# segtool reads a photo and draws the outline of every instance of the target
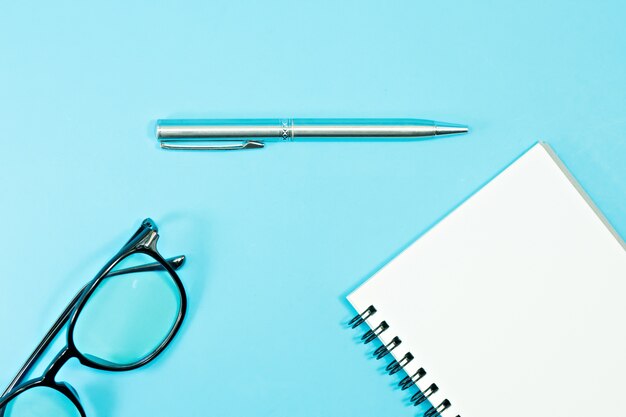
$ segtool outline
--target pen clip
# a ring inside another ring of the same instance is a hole
[[[246,140],[242,141],[216,141],[212,143],[200,144],[196,144],[187,142],[173,141],[165,141],[160,141],[160,146],[162,149],[173,150],[234,150],[257,149],[264,147],[264,143],[259,141],[250,141]]]

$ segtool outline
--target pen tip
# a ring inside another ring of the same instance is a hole
[[[435,134],[438,135],[460,134],[464,133],[468,133],[469,129],[467,126],[463,125],[450,124],[442,123],[438,123],[435,128]]]

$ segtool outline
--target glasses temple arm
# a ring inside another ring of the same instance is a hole
[[[162,265],[158,262],[152,262],[154,263],[145,264],[126,268],[110,272],[107,275],[108,277],[130,273],[145,272],[160,270],[164,269]],[[185,260],[185,255],[180,256],[166,259],[166,262],[175,270],[179,269],[183,265]]]
[[[67,322],[74,308],[82,296],[90,287],[93,282],[93,280],[84,285],[81,289],[74,297],[67,306],[23,365],[11,382],[0,396],[1,399],[10,392],[23,381],[24,378]],[[155,262],[147,264],[131,267],[110,272],[107,277],[120,275],[129,273],[146,272],[165,269],[160,263]],[[169,265],[175,270],[179,269],[183,264],[185,260],[185,255],[166,259]]]

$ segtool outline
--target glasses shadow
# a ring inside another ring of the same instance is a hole
[[[190,211],[172,212],[164,214],[158,218],[158,222],[162,236],[159,243],[159,251],[166,257],[182,254],[186,256],[185,264],[178,273],[183,284],[189,301],[186,319],[181,329],[182,334],[189,323],[193,321],[198,310],[210,279],[210,250],[211,244],[210,225],[207,219],[207,213],[197,213]],[[183,339],[184,335],[179,335],[175,339]]]
[[[88,405],[90,410],[86,410],[88,416],[99,417],[113,416],[118,414],[117,399],[117,394],[118,390],[115,383],[111,383],[110,378],[95,378],[87,382],[83,382],[80,387],[81,402],[86,409]]]

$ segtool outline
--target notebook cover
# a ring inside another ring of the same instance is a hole
[[[626,387],[626,301],[626,247],[546,144],[538,143],[347,297],[358,313],[373,304],[378,311],[365,322],[373,329],[384,319],[390,326],[380,336],[381,343],[388,343],[396,335],[403,341],[392,353],[398,361],[409,351],[416,358],[404,368],[410,375],[422,366],[428,374],[418,385],[423,389],[435,382],[440,389],[431,399],[435,406],[446,397],[453,404],[442,416],[485,417],[508,417],[549,416],[588,417],[592,415],[626,415],[626,405],[622,400]]]

